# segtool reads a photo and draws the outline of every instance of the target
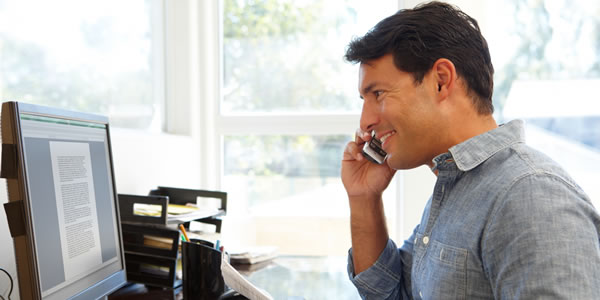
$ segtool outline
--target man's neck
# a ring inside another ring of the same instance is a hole
[[[465,116],[462,118],[459,117],[449,122],[445,130],[446,134],[442,139],[444,142],[440,144],[439,152],[432,159],[438,155],[448,152],[449,148],[461,143],[469,139],[499,127],[491,114],[488,115]],[[433,168],[433,162],[431,160],[426,164],[431,168]]]
[[[449,132],[450,137],[449,142],[449,148],[453,146],[461,143],[471,138],[479,135],[499,127],[491,114],[489,115],[479,115],[474,117],[460,118],[454,121]]]

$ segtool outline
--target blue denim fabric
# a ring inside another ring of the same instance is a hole
[[[351,248],[348,260],[348,273],[363,299],[600,299],[600,217],[583,191],[555,162],[524,144],[523,125],[521,121],[514,121],[468,140],[434,159],[434,170],[439,172],[433,193],[424,211],[421,222],[400,249],[390,240],[377,261],[368,269],[354,277]]]

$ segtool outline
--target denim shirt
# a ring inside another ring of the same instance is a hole
[[[375,263],[366,270],[355,276],[353,270],[351,248],[348,259],[348,274],[363,299],[600,299],[600,217],[583,190],[551,159],[525,145],[522,121],[513,121],[455,146],[434,159],[433,171],[438,173],[433,193],[426,206],[420,223],[409,238],[399,250],[391,239]]]

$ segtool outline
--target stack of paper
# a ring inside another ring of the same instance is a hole
[[[168,209],[167,211],[169,215],[177,215],[193,213],[197,211],[198,207],[190,205],[189,205],[168,204]]]
[[[235,250],[229,253],[230,255],[230,260],[232,264],[253,264],[269,260],[275,258],[277,255],[277,247],[269,246],[257,246],[253,247],[250,247],[244,250]]]

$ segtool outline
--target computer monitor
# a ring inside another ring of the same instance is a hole
[[[109,126],[107,117],[16,102],[4,102],[2,106],[1,124],[2,136],[2,177],[7,179],[9,201],[5,207],[14,244],[21,299],[98,299],[106,296],[126,283],[125,265],[109,134]]]

